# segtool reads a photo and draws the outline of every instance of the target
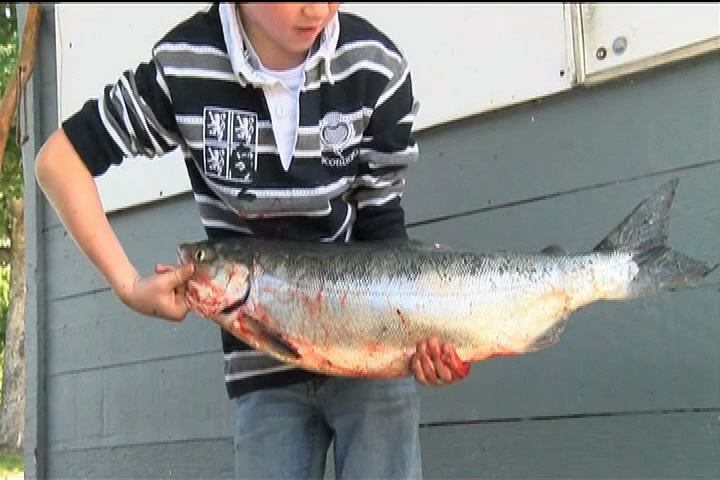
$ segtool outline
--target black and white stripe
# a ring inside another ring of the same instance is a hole
[[[299,97],[300,117],[296,147],[289,170],[283,170],[274,138],[271,119],[262,91],[262,77],[248,65],[235,72],[223,35],[218,5],[199,13],[178,25],[153,47],[151,60],[125,72],[116,84],[107,86],[98,100],[89,100],[82,109],[63,123],[66,134],[93,174],[98,176],[125,157],[160,155],[181,147],[203,225],[209,237],[244,235],[326,242],[367,241],[406,236],[401,202],[407,167],[418,159],[418,148],[410,132],[419,105],[413,95],[409,65],[396,45],[366,21],[352,14],[338,13],[332,41],[337,45],[318,45],[309,56]],[[256,118],[256,174],[251,184],[204,174],[205,108],[245,112]],[[311,375],[254,351],[223,331],[226,385],[232,397],[252,389],[279,385],[303,379]],[[343,140],[341,151],[327,150],[322,141],[322,120],[328,115],[340,115],[352,136]],[[336,155],[332,161],[325,161],[327,155]]]

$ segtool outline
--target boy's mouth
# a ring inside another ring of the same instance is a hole
[[[307,27],[303,26],[299,26],[294,28],[296,32],[302,35],[306,36],[310,36],[316,34],[318,30],[318,27],[316,26]]]

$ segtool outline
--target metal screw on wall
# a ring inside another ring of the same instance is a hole
[[[625,52],[627,48],[627,42],[628,44],[626,37],[622,36],[619,36],[614,40],[612,45],[612,49],[615,54],[619,55]]]
[[[612,51],[617,55],[621,55],[626,51],[627,47],[627,38],[623,36],[618,36],[620,37],[615,38],[612,44]],[[606,47],[599,47],[596,51],[596,58],[599,60],[604,60],[607,56],[608,53]]]

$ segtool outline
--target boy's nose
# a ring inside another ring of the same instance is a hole
[[[302,11],[304,15],[310,18],[319,19],[323,18],[329,14],[330,7],[328,2],[316,2],[312,3],[306,3]]]

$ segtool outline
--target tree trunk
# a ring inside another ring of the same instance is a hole
[[[38,3],[30,3],[27,8],[26,18],[17,60],[17,64],[0,101],[0,172],[2,172],[2,164],[10,130],[14,120],[19,98],[27,83],[33,71],[35,59],[42,13],[42,6]],[[15,128],[21,129],[19,121]]]
[[[12,201],[11,262],[10,285],[10,293],[4,355],[4,361],[2,387],[2,403],[0,407],[0,444],[13,449],[21,449],[24,435],[25,391],[25,362],[24,353],[26,280],[25,267],[25,240],[23,206],[23,199],[19,198]]]

